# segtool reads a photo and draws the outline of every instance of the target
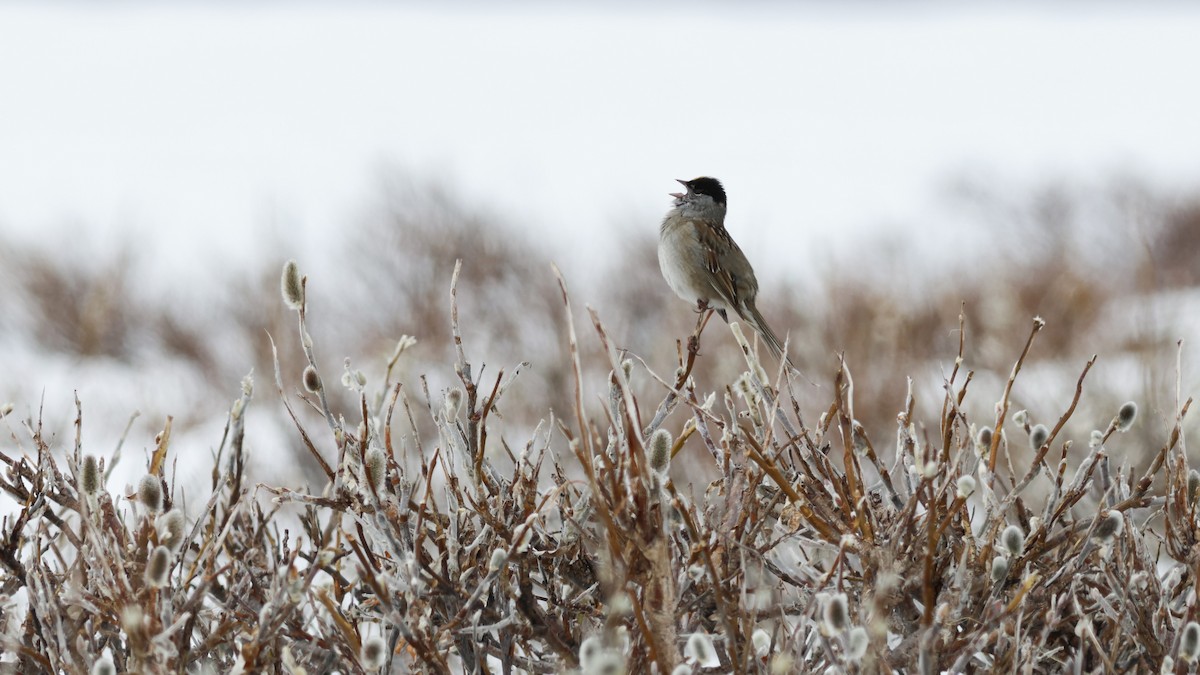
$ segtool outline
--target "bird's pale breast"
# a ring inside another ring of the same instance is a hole
[[[723,309],[727,306],[714,291],[705,274],[709,263],[707,254],[696,233],[694,222],[674,215],[663,222],[660,234],[658,253],[660,268],[666,281],[679,297],[692,304],[704,299],[713,309]]]

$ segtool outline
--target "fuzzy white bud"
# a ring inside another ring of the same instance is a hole
[[[980,454],[983,454],[990,450],[993,439],[993,431],[991,427],[985,426],[978,431],[976,438],[976,443],[980,451]]]
[[[1009,567],[1009,562],[1007,558],[1003,556],[997,556],[992,560],[991,569],[991,578],[994,583],[998,583],[1004,580],[1007,575]]]
[[[843,593],[836,593],[829,596],[824,604],[823,611],[823,621],[830,633],[839,633],[845,630],[849,624],[849,616],[847,596]]]
[[[302,380],[304,388],[311,393],[317,393],[321,391],[322,387],[321,379],[314,367],[310,364],[304,368],[302,375]]]
[[[1092,430],[1089,437],[1089,448],[1095,448],[1101,446],[1104,441],[1104,433],[1099,430]]]
[[[369,671],[377,670],[381,668],[385,665],[387,657],[387,649],[385,641],[380,636],[372,636],[363,641],[361,648],[360,659],[362,666]]]
[[[184,537],[185,517],[179,509],[174,509],[158,517],[156,526],[160,543],[172,550],[178,549]]]
[[[169,571],[172,562],[172,555],[168,547],[160,545],[153,550],[147,562],[145,570],[145,580],[147,585],[152,588],[161,588],[166,585]]]
[[[372,447],[365,453],[365,459],[364,468],[368,482],[373,487],[376,492],[382,491],[385,481],[387,465],[387,459],[383,450],[377,447]]]
[[[508,559],[508,553],[506,549],[502,548],[496,548],[491,555],[488,568],[490,573],[493,573],[503,569]]]
[[[847,656],[854,662],[860,661],[865,656],[869,643],[869,637],[866,629],[860,626],[855,626],[849,633],[847,643]]]
[[[971,496],[976,490],[977,485],[974,477],[967,475],[962,475],[957,481],[957,494],[959,498],[965,499]]]
[[[585,671],[596,661],[599,655],[604,649],[602,640],[597,634],[586,638],[580,643],[579,660],[582,667]]]
[[[702,667],[717,667],[720,662],[715,650],[711,637],[703,632],[697,632],[689,636],[685,648],[685,657],[692,660]]]
[[[669,431],[660,428],[653,433],[649,442],[649,461],[651,469],[660,475],[664,475],[668,472],[671,460],[672,437]]]
[[[300,310],[304,303],[304,289],[296,260],[289,260],[284,264],[281,280],[281,292],[284,300],[288,307],[294,310]]]
[[[974,447],[976,447],[976,454],[981,458],[985,458],[991,451],[991,447],[992,433],[991,426],[984,426],[984,428],[980,429],[974,438]]]
[[[1023,427],[1027,424],[1028,420],[1028,414],[1027,410],[1023,409],[1014,413],[1013,418],[1013,422],[1017,425]]]
[[[1128,431],[1136,419],[1138,411],[1138,406],[1134,401],[1129,401],[1121,406],[1114,421],[1114,425],[1117,430],[1121,432]]]
[[[1093,532],[1093,536],[1099,539],[1110,539],[1120,535],[1124,527],[1124,515],[1119,511],[1109,511],[1106,516],[1098,522]]]
[[[1200,654],[1200,624],[1194,621],[1187,623],[1183,630],[1180,640],[1179,655],[1181,659],[1188,663],[1195,661]]]
[[[1018,556],[1022,553],[1025,541],[1025,534],[1018,525],[1010,525],[1001,533],[1001,542],[1003,547],[1010,555],[1014,557]]]
[[[586,638],[580,643],[580,661],[585,662],[595,655],[603,647],[601,637],[594,635]]]
[[[137,490],[137,498],[149,512],[157,512],[162,509],[163,493],[161,481],[157,476],[151,475],[145,475],[139,482]]]
[[[1033,449],[1039,449],[1046,443],[1049,438],[1049,429],[1043,424],[1037,424],[1032,429],[1030,433],[1030,444]]]
[[[84,493],[89,495],[94,494],[99,490],[102,477],[100,473],[97,458],[93,455],[88,454],[83,457],[80,478],[80,486]]]
[[[624,675],[625,671],[624,657],[614,649],[601,649],[596,655],[582,671],[583,675]]]

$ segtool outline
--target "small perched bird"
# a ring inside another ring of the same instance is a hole
[[[700,310],[713,309],[728,322],[727,310],[731,309],[758,333],[777,359],[783,356],[783,344],[767,324],[755,305],[759,285],[748,259],[730,236],[724,225],[727,205],[726,193],[721,183],[713,177],[700,177],[688,181],[678,180],[686,189],[686,193],[670,193],[676,200],[661,225],[658,255],[662,274],[675,293],[685,300],[697,304]]]

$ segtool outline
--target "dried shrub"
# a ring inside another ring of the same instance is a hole
[[[738,378],[708,391],[691,375],[708,364],[700,354],[701,320],[674,373],[660,377],[636,357],[624,360],[596,311],[578,331],[560,278],[566,364],[573,385],[564,416],[548,419],[515,445],[496,430],[497,411],[523,396],[520,367],[485,375],[460,327],[454,268],[449,339],[460,393],[438,399],[385,378],[376,388],[347,371],[346,386],[359,393],[354,416],[334,414],[323,386],[304,394],[298,375],[308,367],[326,384],[312,340],[299,339],[302,361],[274,371],[276,388],[325,487],[311,491],[246,482],[245,423],[255,386],[246,379],[215,455],[209,496],[178,538],[126,495],[79,485],[85,455],[78,434],[63,471],[39,422],[21,426],[28,448],[0,454],[6,467],[0,489],[23,505],[0,531],[0,665],[17,673],[80,672],[109,657],[118,671],[185,672],[201,667],[246,672],[504,671],[559,672],[568,668],[670,672],[678,664],[714,672],[923,671],[1156,671],[1166,659],[1195,658],[1194,558],[1200,532],[1193,475],[1184,448],[1184,425],[1192,400],[1177,401],[1146,465],[1113,462],[1126,448],[1125,420],[1114,406],[1083,443],[1067,436],[1095,358],[1083,362],[1073,395],[1054,411],[1043,443],[1030,450],[1028,413],[1018,423],[1011,395],[1046,323],[1007,339],[1014,360],[1007,379],[981,394],[966,356],[965,317],[959,320],[957,360],[940,385],[941,406],[920,416],[911,391],[885,426],[860,422],[856,379],[843,361],[822,406],[801,406],[792,393],[798,382],[770,377],[739,330],[731,331],[744,363]],[[164,484],[171,446],[169,421],[155,442],[146,473]],[[681,481],[681,451],[719,476],[708,486]],[[586,352],[608,364],[609,373],[598,379],[581,365]],[[317,411],[321,429],[308,428],[295,413],[297,404]],[[297,307],[300,336],[310,335],[307,305]],[[176,509],[175,489],[166,489],[159,509]],[[976,397],[987,414],[972,417],[967,404]]]
[[[136,328],[144,319],[128,272],[132,255],[128,249],[94,259],[84,253],[29,247],[24,250],[0,246],[0,266],[5,268],[7,301],[24,296],[28,300],[5,308],[6,319],[17,328],[28,330],[38,342],[65,353],[85,357],[109,357],[122,360],[130,359],[138,343]]]

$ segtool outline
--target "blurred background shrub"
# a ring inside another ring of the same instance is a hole
[[[954,242],[927,242],[914,222],[910,239],[862,242],[846,253],[829,254],[800,282],[790,272],[759,264],[761,309],[780,332],[791,332],[791,352],[806,376],[792,384],[800,402],[825,402],[841,354],[856,377],[858,418],[876,439],[888,436],[911,377],[921,405],[940,405],[940,386],[958,351],[960,310],[965,325],[965,367],[976,372],[972,387],[993,390],[997,398],[1035,315],[1047,320],[1013,400],[1036,421],[1051,422],[1060,415],[1082,365],[1093,353],[1101,356],[1074,424],[1102,426],[1122,400],[1141,400],[1150,414],[1173,409],[1176,340],[1200,338],[1200,192],[1173,195],[1127,179],[1097,190],[1047,186],[1020,199],[1002,198],[980,185],[960,184],[946,196],[963,214]],[[36,401],[49,378],[74,388],[93,381],[105,395],[82,398],[98,412],[88,429],[114,442],[131,412],[142,411],[137,430],[151,434],[169,413],[182,430],[219,419],[236,382],[251,368],[262,377],[272,372],[269,334],[284,354],[298,351],[293,318],[278,299],[278,270],[286,255],[264,255],[254,266],[207,279],[168,278],[156,289],[135,281],[143,253],[133,243],[102,254],[79,248],[10,242],[0,245],[4,292],[0,297],[0,321],[10,369],[0,386],[0,398],[18,402]],[[400,335],[413,335],[419,343],[401,365],[400,377],[410,395],[423,390],[422,375],[435,395],[456,378],[445,366],[452,353],[448,316],[450,275],[456,258],[465,261],[460,293],[467,342],[490,380],[528,360],[520,397],[501,412],[507,423],[530,429],[552,409],[562,412],[573,395],[565,355],[565,324],[551,267],[557,253],[518,223],[468,206],[447,187],[400,171],[386,171],[374,199],[329,237],[326,259],[310,262],[328,271],[308,291],[319,344],[341,346],[345,353],[317,353],[326,373],[341,373],[344,358],[377,382]],[[657,221],[646,221],[613,255],[595,258],[592,269],[565,269],[581,325],[586,325],[585,304],[598,310],[619,348],[644,359],[657,374],[668,379],[676,367],[678,343],[690,333],[697,315],[662,282],[656,259]],[[701,389],[732,381],[744,366],[729,331],[716,319],[706,331],[695,376]],[[1182,388],[1194,392],[1198,371],[1185,350]],[[261,442],[300,450],[282,425],[279,434]],[[647,379],[635,383],[647,397],[661,396],[661,385]],[[353,408],[356,399],[335,386],[335,407]],[[735,238],[752,238],[751,223],[730,222]],[[598,361],[584,364],[602,378],[607,368]],[[286,386],[298,389],[298,373],[285,373]],[[271,405],[252,413],[283,418]],[[264,250],[288,251],[286,237]],[[281,466],[304,467],[302,458]]]

